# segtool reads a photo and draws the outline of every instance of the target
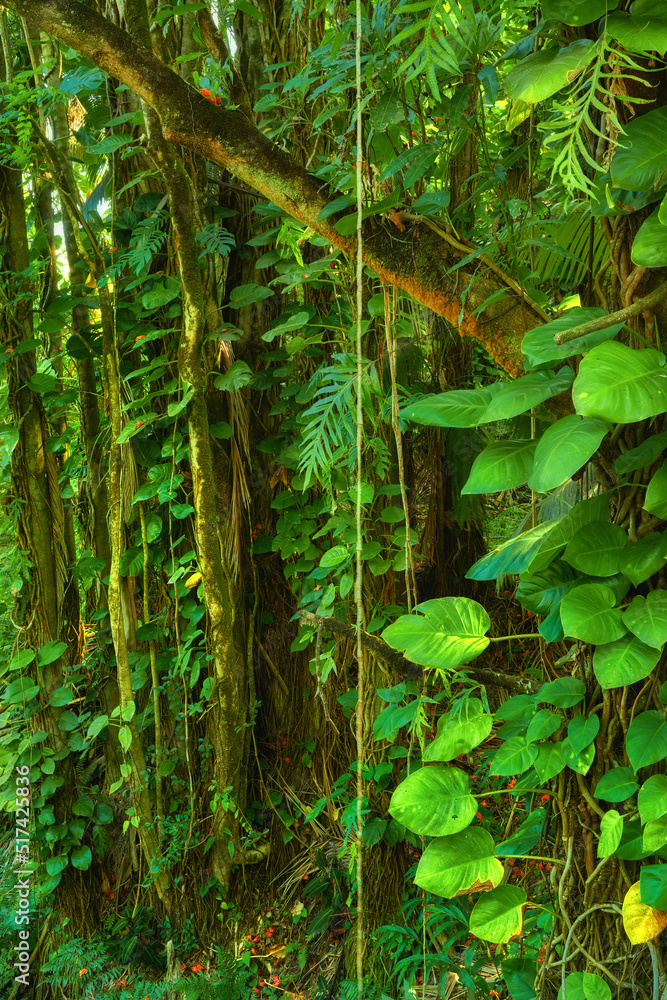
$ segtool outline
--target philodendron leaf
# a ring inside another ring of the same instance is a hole
[[[509,839],[497,845],[496,850],[496,856],[509,856],[526,854],[534,848],[539,841],[542,834],[546,811],[543,807],[531,811],[526,819],[512,835]]]
[[[455,834],[469,826],[477,810],[476,800],[469,792],[469,779],[466,773],[454,767],[430,766],[421,768],[407,777],[393,793],[389,809],[392,817],[408,829],[420,835],[437,837]]]
[[[658,184],[663,175],[667,156],[667,107],[661,107],[628,122],[625,126],[611,163],[611,173],[613,184],[627,191],[642,191],[652,188]]]
[[[568,975],[565,980],[565,993],[561,985],[558,994],[558,1000],[611,1000],[611,990],[605,981],[595,974],[579,971]]]
[[[598,843],[597,856],[601,858],[611,855],[615,852],[621,841],[623,829],[623,818],[617,810],[607,810],[602,818],[600,826],[600,835]]]
[[[469,390],[457,390],[430,396],[411,402],[401,409],[401,417],[430,426],[457,427],[474,427],[478,425],[493,396],[494,387]],[[499,389],[502,383],[497,383]]]
[[[482,422],[486,423],[514,417],[538,405],[547,399],[566,391],[572,385],[572,374],[569,368],[565,367],[557,373],[539,371],[510,382],[502,384],[500,389],[496,392],[484,412]]]
[[[643,783],[638,796],[638,808],[642,823],[647,823],[661,818],[667,814],[667,775],[652,775]]]
[[[603,690],[623,687],[643,679],[649,675],[656,665],[660,657],[660,651],[644,643],[634,635],[626,635],[618,640],[596,647],[593,658],[593,667],[595,675]]]
[[[636,771],[643,767],[647,767],[664,760],[667,756],[667,723],[662,713],[652,710],[643,712],[636,716],[630,724],[626,739],[626,751],[632,767]]]
[[[553,47],[543,49],[524,58],[508,75],[505,81],[506,92],[512,100],[520,100],[530,103],[536,103],[544,100],[565,87],[584,69],[595,53],[595,44],[587,39],[579,39],[565,48]]]
[[[471,933],[482,940],[501,944],[520,937],[523,926],[523,916],[527,898],[525,891],[518,886],[508,885],[501,885],[489,892],[483,894],[474,907],[470,917],[469,928]]]
[[[514,417],[567,390],[571,386],[572,378],[570,369],[565,368],[558,372],[536,372],[510,382],[502,382],[480,389],[454,390],[412,402],[402,409],[401,416],[422,424],[450,427],[471,427]]]
[[[644,440],[636,447],[619,456],[614,463],[616,472],[621,475],[649,466],[660,456],[667,446],[667,430],[652,435]]]
[[[618,0],[543,0],[542,7],[542,18],[547,19],[554,19],[572,26],[580,26],[588,24],[602,17],[611,10],[618,6]]]
[[[621,552],[627,541],[627,536],[621,525],[599,522],[592,522],[579,529],[566,547],[563,559],[576,569],[591,576],[612,576],[618,572]]]
[[[616,767],[602,775],[595,789],[594,794],[596,798],[612,802],[622,802],[629,798],[638,790],[638,785],[633,771],[627,767]]]
[[[633,263],[641,267],[663,267],[667,262],[667,226],[660,221],[658,209],[642,224],[633,241],[631,251],[631,259]]]
[[[391,646],[404,652],[407,659],[422,665],[453,670],[479,655],[486,649],[490,641],[485,634],[490,627],[489,615],[479,603],[467,598],[443,598],[424,602],[416,607],[413,614],[401,616],[397,621],[384,630],[382,636]]]
[[[583,417],[572,414],[561,419],[547,429],[538,442],[531,474],[527,483],[534,492],[545,493],[563,484],[590,459],[611,426],[606,422],[593,417]]]
[[[560,611],[564,634],[578,639],[583,642],[595,644],[612,642],[625,634],[626,628],[622,620],[622,610],[614,607],[616,600],[613,591],[603,584],[581,584],[565,594],[562,599]]]
[[[638,595],[634,597],[632,602],[623,615],[624,624],[643,642],[660,650],[667,641],[667,593],[663,590],[656,590],[648,593],[645,597]]]
[[[521,774],[528,770],[537,758],[537,747],[528,742],[525,737],[514,736],[504,742],[492,759],[492,773],[502,776]]]
[[[576,716],[568,723],[568,739],[571,750],[575,754],[579,754],[587,748],[593,741],[597,735],[600,727],[600,721],[597,715],[594,714],[589,716]]]
[[[641,893],[640,882],[636,882],[628,890],[623,901],[622,918],[625,931],[632,945],[642,944],[654,939],[667,925],[667,912],[657,910],[641,902]]]
[[[644,507],[647,511],[662,519],[667,519],[667,461],[652,477],[647,489]]]
[[[584,354],[593,347],[614,337],[623,327],[623,323],[613,325],[562,344],[556,344],[554,338],[555,334],[569,330],[588,322],[602,318],[607,312],[601,308],[583,308],[575,307],[554,320],[530,331],[525,335],[521,344],[521,351],[526,356],[525,367],[532,368],[547,362],[564,359],[576,354]]]
[[[531,473],[537,442],[529,439],[523,440],[505,440],[494,442],[486,447],[475,459],[468,479],[462,489],[462,494],[471,494],[495,492],[520,486],[526,483]]]
[[[495,845],[490,833],[479,827],[470,827],[460,833],[435,839],[428,844],[419,862],[415,876],[415,882],[420,888],[446,898],[492,889],[502,881],[504,867],[494,855]]]
[[[648,865],[642,867],[640,873],[640,903],[662,911],[667,910],[667,865]]]
[[[636,422],[664,412],[667,408],[667,370],[664,366],[664,357],[654,348],[633,349],[624,344],[611,341],[593,348],[582,360],[572,391],[573,402],[578,413],[616,423]],[[641,118],[644,122],[648,115]]]
[[[663,53],[667,50],[667,9],[662,0],[635,0],[630,9],[630,16],[620,12],[611,15],[607,21],[606,29],[610,37],[617,40],[624,48],[632,51],[647,52],[655,51]]]
[[[438,734],[435,740],[427,745],[422,757],[423,761],[448,761],[470,751],[484,741],[490,733],[493,722],[493,716],[484,710],[482,702],[476,698],[469,698],[467,701],[441,717],[438,722]]]
[[[466,574],[466,578],[474,580],[490,580],[502,575],[520,573],[531,561],[536,553],[561,521],[564,517],[547,521],[509,540],[491,551],[473,564]]]
[[[654,533],[643,537],[625,547],[620,556],[619,565],[620,571],[636,586],[642,583],[665,566],[667,558],[667,533],[662,534]],[[659,593],[657,590],[650,593]]]

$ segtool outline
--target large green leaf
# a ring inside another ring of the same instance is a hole
[[[563,722],[561,716],[554,713],[547,709],[541,709],[534,715],[529,724],[526,735],[527,740],[532,743],[548,738],[560,729]]]
[[[543,785],[561,772],[566,767],[562,752],[562,742],[548,742],[542,744],[537,748],[538,752],[534,764],[535,769]]]
[[[653,533],[637,540],[624,548],[620,556],[619,569],[636,587],[664,567],[667,556],[667,534]]]
[[[602,17],[608,12],[618,5],[618,0],[543,0],[542,7],[542,16],[545,20],[554,19],[572,26],[580,26],[588,24]]]
[[[419,887],[448,899],[473,892],[491,889],[502,881],[504,867],[494,855],[495,845],[490,833],[479,827],[470,827],[460,833],[435,839],[428,844],[419,862],[415,876],[415,882]]]
[[[616,851],[621,842],[623,830],[623,818],[616,809],[607,810],[601,820],[597,854],[598,858],[608,857]]]
[[[502,885],[482,895],[475,905],[470,917],[469,928],[471,933],[482,940],[500,944],[520,936],[523,926],[523,914],[527,899],[525,891],[518,886]]]
[[[537,694],[537,701],[553,705],[559,708],[569,708],[579,703],[584,698],[586,691],[586,684],[578,678],[570,677],[561,677],[556,680],[544,683]]]
[[[623,615],[624,624],[643,642],[650,646],[660,650],[667,641],[667,592],[663,590],[655,590],[648,593],[646,597],[638,595],[634,597],[632,602]]]
[[[413,614],[402,616],[383,631],[382,638],[392,646],[403,651],[408,659],[419,664],[453,670],[479,655],[488,647],[489,641],[485,634],[490,627],[490,619],[483,607],[476,602],[467,598],[443,598],[425,602],[417,606]]]
[[[658,471],[653,475],[647,489],[644,507],[647,511],[664,520],[667,520],[667,463],[664,463]]]
[[[651,465],[660,455],[667,446],[667,430],[652,435],[644,440],[641,444],[618,457],[615,462],[615,470],[620,476]]]
[[[640,816],[643,823],[659,819],[667,814],[667,775],[651,775],[642,786],[638,796],[638,807]]]
[[[640,873],[640,899],[642,903],[655,909],[663,911],[667,911],[667,865],[648,865],[642,867]]]
[[[602,775],[594,791],[594,796],[605,801],[616,802],[624,801],[629,798],[637,791],[638,787],[634,772],[630,768],[622,766],[614,768]]]
[[[626,739],[626,751],[631,764],[635,771],[659,762],[667,758],[667,723],[662,713],[652,710],[638,714],[630,724]]]
[[[536,961],[526,958],[516,958],[503,959],[502,966],[502,973],[508,990],[513,1000],[536,1000],[534,985],[537,973]]]
[[[505,81],[506,92],[512,100],[520,100],[529,103],[536,103],[544,100],[565,87],[584,69],[595,53],[595,44],[587,39],[579,39],[568,46],[561,48],[550,46],[526,57],[509,73]]]
[[[564,634],[588,643],[610,643],[624,635],[627,631],[622,621],[622,610],[615,607],[615,595],[609,587],[598,583],[586,583],[575,587],[563,596],[560,611]]]
[[[572,371],[567,367],[556,373],[549,371],[532,373],[514,381],[502,384],[501,388],[496,392],[487,407],[480,422],[486,423],[511,418],[525,412],[549,398],[566,391],[572,385]]]
[[[649,675],[656,665],[660,656],[660,651],[644,643],[634,635],[626,635],[618,640],[596,647],[593,658],[594,673],[603,691],[624,686],[643,679]]]
[[[568,975],[565,980],[565,991],[560,986],[558,994],[558,1000],[611,1000],[611,990],[605,981],[595,974],[577,971]]]
[[[409,775],[394,791],[389,808],[392,817],[412,832],[425,836],[441,836],[455,834],[469,826],[477,810],[477,801],[469,792],[469,779],[466,773],[454,767],[430,766],[423,767]]]
[[[565,359],[573,355],[586,353],[593,347],[614,337],[623,327],[623,323],[613,325],[571,341],[559,345],[554,342],[555,334],[570,330],[590,321],[599,319],[607,313],[603,308],[585,308],[575,307],[556,319],[526,333],[521,344],[521,351],[526,356],[525,368],[532,368],[547,362]]]
[[[592,744],[577,752],[572,746],[568,737],[561,744],[561,752],[566,765],[577,773],[584,775],[588,773],[595,757],[595,748]]]
[[[552,519],[522,533],[499,546],[475,562],[466,574],[466,578],[474,580],[489,580],[505,574],[518,574],[529,564],[557,526],[563,521],[564,517]]]
[[[561,485],[586,463],[595,452],[610,426],[607,422],[593,417],[583,417],[572,414],[561,419],[547,429],[537,444],[532,471],[528,481],[530,488],[536,492],[545,493]]]
[[[543,570],[553,562],[562,552],[575,533],[585,524],[595,521],[607,522],[611,519],[608,498],[603,494],[579,502],[563,517],[552,519],[553,529],[540,543],[530,561],[521,572],[522,579],[528,580],[533,573]]]
[[[667,9],[663,0],[635,0],[630,9],[630,18],[624,13],[614,13],[607,19],[606,30],[610,37],[615,39],[627,50],[644,52],[655,51],[663,55],[667,48]]]
[[[537,747],[530,743],[525,737],[515,736],[505,741],[492,758],[492,773],[502,776],[510,776],[524,773],[532,766],[537,756]]]
[[[576,569],[591,576],[611,576],[619,571],[619,563],[621,552],[627,541],[626,532],[618,525],[599,522],[592,522],[585,525],[577,531],[566,547],[563,559]]]
[[[477,427],[493,396],[491,387],[471,390],[456,390],[423,398],[411,402],[401,409],[401,417],[412,420],[418,423],[433,426],[456,427]],[[501,384],[497,383],[499,389]]]
[[[493,716],[484,710],[482,702],[476,698],[471,698],[445,714],[438,720],[438,735],[426,748],[422,757],[423,761],[449,761],[473,749],[486,739],[492,728]]]
[[[546,616],[555,606],[559,606],[564,595],[581,581],[580,576],[571,566],[557,558],[548,568],[540,572],[532,574],[528,580],[521,580],[516,592],[517,600],[528,610]]]
[[[589,747],[596,737],[599,731],[600,725],[599,717],[595,714],[589,716],[579,715],[572,718],[568,724],[568,733],[567,738],[571,751],[575,754],[579,754]]]
[[[661,267],[667,264],[667,226],[661,223],[657,209],[641,226],[634,239],[631,250],[631,258],[633,263],[642,267]]]
[[[612,341],[593,348],[582,361],[573,386],[573,402],[578,413],[614,422],[635,422],[661,413],[667,409],[667,371],[664,367],[664,358],[656,349],[648,348],[635,350],[626,345]]]
[[[475,459],[468,479],[461,491],[464,494],[471,494],[495,492],[520,486],[527,482],[532,469],[534,456],[537,442],[533,440],[502,440],[488,445]]]
[[[613,184],[630,191],[641,191],[655,187],[662,179],[667,161],[667,107],[660,107],[628,122],[624,127],[624,134],[619,136],[619,144],[611,162],[611,173]]]
[[[558,372],[537,372],[510,382],[500,382],[482,389],[456,390],[424,398],[407,404],[401,411],[401,416],[422,424],[449,427],[473,427],[482,424],[510,418],[524,412],[546,400],[567,390],[571,384],[571,373],[568,368]]]

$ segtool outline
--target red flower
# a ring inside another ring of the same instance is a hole
[[[482,818],[482,816],[480,812],[477,812],[476,815],[476,819],[481,820]]]

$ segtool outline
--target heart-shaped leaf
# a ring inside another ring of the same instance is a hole
[[[465,494],[496,492],[517,487],[526,483],[531,473],[537,442],[533,440],[505,440],[494,442],[486,447],[475,459],[468,479],[461,492]]]
[[[476,602],[467,598],[444,598],[425,602],[417,606],[413,614],[402,616],[383,631],[382,638],[392,646],[403,651],[407,659],[419,664],[453,670],[479,655],[490,643],[485,634],[490,627],[490,619],[483,607]]]
[[[471,914],[469,924],[470,932],[480,939],[498,944],[505,943],[519,937],[523,928],[523,916],[527,898],[525,891],[518,886],[502,885],[483,895],[475,905]]]
[[[422,759],[426,761],[448,761],[470,751],[484,741],[490,733],[493,722],[493,716],[484,710],[482,702],[476,698],[472,698],[443,715],[438,722],[438,734],[435,740],[426,747]]]
[[[643,679],[649,675],[656,665],[660,657],[660,651],[644,643],[634,635],[626,635],[618,640],[596,647],[593,658],[594,673],[603,691],[624,686]]]
[[[667,912],[656,910],[642,903],[640,882],[636,882],[628,890],[623,901],[622,916],[625,931],[630,941],[634,945],[645,943],[655,938],[667,925]]]
[[[660,650],[667,641],[667,592],[655,590],[648,593],[646,597],[638,595],[634,597],[632,602],[623,615],[624,624],[643,642]]]
[[[652,710],[643,712],[636,716],[630,724],[626,739],[626,750],[630,763],[635,771],[659,762],[667,758],[667,723],[662,713]]]
[[[579,639],[583,642],[596,644],[612,642],[625,634],[626,628],[622,620],[622,610],[614,607],[616,600],[612,590],[602,584],[582,584],[575,587],[564,595],[561,604],[560,611],[564,634]]]
[[[618,572],[621,552],[627,541],[627,535],[619,525],[599,522],[592,522],[579,529],[566,547],[563,559],[580,572],[593,576],[612,576]]]
[[[531,474],[527,483],[534,492],[545,493],[561,485],[586,463],[595,452],[609,429],[610,424],[593,417],[580,417],[574,413],[561,419],[547,429],[538,442]]]
[[[443,836],[457,833],[467,827],[475,816],[477,809],[476,799],[469,793],[469,780],[465,772],[453,767],[430,766],[421,768],[407,777],[393,793],[389,809],[391,816],[408,829],[423,836]]]
[[[494,855],[495,845],[490,833],[479,827],[471,827],[454,835],[437,838],[428,844],[419,862],[415,876],[415,883],[426,891],[448,898],[475,892],[490,890],[502,881],[504,867]]]
[[[593,348],[583,359],[573,386],[572,398],[577,412],[583,415],[595,417],[615,423],[635,422],[667,411],[667,370],[664,366],[663,356],[654,348],[633,349],[624,344],[612,341]],[[644,123],[649,114],[640,119]]]
[[[638,790],[638,785],[633,771],[627,767],[616,767],[602,775],[595,789],[594,797],[611,802],[622,802],[629,798]]]

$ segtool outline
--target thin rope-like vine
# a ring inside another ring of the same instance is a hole
[[[364,651],[362,643],[363,613],[362,585],[363,579],[362,544],[362,501],[361,496],[363,424],[362,385],[363,376],[362,353],[363,273],[362,238],[363,201],[362,110],[361,43],[362,28],[361,2],[357,0],[355,33],[356,95],[357,120],[356,125],[356,187],[357,209],[356,300],[356,354],[357,358],[356,457],[356,565],[355,584],[356,628],[357,634],[356,653],[358,666],[356,724],[357,771],[356,792],[357,838],[356,872],[357,880],[357,921],[356,954],[357,998],[363,1000],[363,957],[364,951],[362,827],[363,817],[363,716],[364,694]]]

